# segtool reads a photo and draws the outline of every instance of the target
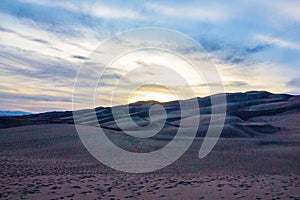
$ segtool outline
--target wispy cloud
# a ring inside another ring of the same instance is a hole
[[[1,22],[0,37],[1,35],[0,41],[1,45],[11,48],[16,48],[21,49],[27,51],[37,52],[42,55],[47,56],[55,57],[73,62],[79,61],[74,57],[74,54],[84,56],[88,56],[91,51],[95,48],[99,41],[94,37],[88,36],[92,32],[83,28],[80,31],[84,32],[80,37],[69,35],[67,37],[58,33],[54,33],[50,31],[44,30],[40,28],[39,24],[38,24],[31,20],[25,19],[20,19],[15,17],[11,15],[0,13],[0,18],[5,20]],[[86,35],[83,34],[86,32]]]
[[[275,8],[275,11],[276,9],[278,15],[282,16],[288,19],[296,22],[300,22],[300,12],[299,14],[300,6],[300,2],[296,0],[280,1],[276,0],[278,1],[272,1],[268,2],[271,7]]]
[[[146,3],[145,6],[148,9],[160,14],[170,17],[186,19],[205,22],[216,22],[225,21],[231,18],[234,13],[234,11],[223,5],[218,4],[214,3],[207,5],[196,4],[194,5],[183,5],[185,4],[178,5],[174,5],[157,3],[151,2],[153,3]]]
[[[300,78],[295,78],[293,79],[287,83],[288,85],[296,88],[300,87]]]
[[[276,45],[280,47],[292,49],[296,50],[300,50],[300,44],[298,44],[298,43],[286,40],[275,37],[264,35],[262,35],[258,34],[257,36],[256,34],[256,38],[262,42],[263,42],[270,45]]]
[[[73,100],[69,97],[63,97],[47,95],[35,94],[22,94],[10,93],[6,93],[2,92],[1,95],[3,98],[8,99],[28,100],[35,101],[41,101],[45,102],[49,101],[60,102],[66,102],[71,103],[72,101]]]
[[[143,17],[137,12],[133,10],[121,8],[113,7],[104,4],[99,2],[87,2],[81,1],[83,2],[75,4],[69,1],[59,1],[37,0],[21,0],[19,1],[32,4],[36,4],[44,6],[61,8],[70,11],[81,13],[86,15],[90,15],[101,18],[110,19],[122,19],[126,18],[131,19],[143,19]]]

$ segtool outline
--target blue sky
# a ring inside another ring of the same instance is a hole
[[[227,2],[223,1],[89,1],[23,0],[17,1],[3,0],[0,3],[0,67],[1,75],[0,96],[0,110],[19,110],[37,112],[52,110],[72,110],[72,96],[74,80],[78,69],[94,49],[103,41],[113,35],[130,29],[148,27],[160,27],[173,29],[182,32],[200,43],[209,54],[218,69],[224,81],[225,91],[234,92],[252,90],[266,90],[277,93],[285,93],[300,94],[300,13],[300,1],[248,1],[244,0]],[[127,103],[120,99],[118,103]]]

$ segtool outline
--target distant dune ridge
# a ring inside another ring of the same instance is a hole
[[[244,93],[230,93],[226,94],[227,100],[227,115],[221,137],[255,137],[273,134],[277,132],[281,127],[273,125],[266,121],[263,117],[271,116],[281,118],[286,115],[292,115],[300,111],[300,96],[296,96],[285,94],[274,94],[264,91],[251,91]],[[131,117],[139,126],[144,126],[150,123],[149,114],[149,109],[152,104],[161,104],[167,110],[167,119],[161,134],[175,134],[180,124],[180,120],[187,120],[197,115],[200,115],[200,121],[197,136],[205,136],[211,117],[211,105],[210,96],[202,98],[197,98],[200,108],[189,111],[189,115],[185,116],[181,119],[179,101],[174,101],[165,103],[161,103],[153,101],[141,102],[137,102],[129,105],[130,109],[130,115],[122,115],[121,120],[118,116],[119,123],[126,120],[126,118]],[[0,128],[6,128],[18,126],[38,124],[73,124],[73,116],[71,111],[64,112],[52,112],[13,117],[0,117]],[[98,126],[100,122],[102,128],[110,130],[121,131],[116,123],[110,107],[99,107],[95,109],[99,121],[95,121],[93,115],[94,110],[85,110],[79,111],[83,117],[80,123],[84,125]],[[127,109],[124,106],[118,106],[117,110]],[[133,130],[131,126],[127,126],[126,130]],[[194,127],[186,127],[186,131]],[[184,103],[190,100],[180,100]],[[152,121],[156,119],[154,117]]]

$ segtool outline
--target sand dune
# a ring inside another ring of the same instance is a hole
[[[265,92],[248,92],[250,93],[227,94],[228,103],[227,116],[221,138],[211,153],[203,159],[198,159],[198,153],[210,120],[210,106],[209,98],[198,98],[199,108],[190,111],[191,116],[184,116],[182,120],[189,120],[199,113],[200,119],[198,133],[191,146],[185,154],[172,164],[158,171],[145,174],[130,174],[117,171],[102,164],[90,155],[81,142],[74,126],[71,112],[59,112],[45,113],[20,117],[8,117],[0,119],[1,128],[0,133],[0,199],[7,199],[240,199],[300,199],[300,102],[298,96],[272,94]],[[180,123],[178,115],[178,101],[161,104],[166,108],[168,116],[165,126],[156,136],[145,139],[132,137],[124,134],[116,125],[110,108],[96,108],[99,121],[109,139],[122,148],[134,152],[148,152],[156,150],[162,147],[171,141]],[[136,122],[141,125],[147,125],[149,118],[148,114],[149,106],[158,102],[139,102],[131,105],[131,115]],[[99,122],[89,121],[92,119],[90,110],[79,111],[83,116],[83,122],[87,125],[95,125]],[[123,112],[124,107],[120,106],[120,122],[128,125],[127,130],[131,128],[126,122],[127,116]],[[195,127],[191,125],[183,128],[187,132]],[[152,120],[162,120],[154,115]],[[218,126],[218,119],[214,124]]]
[[[159,124],[164,123],[164,119],[160,116],[159,112],[154,112],[151,120],[149,117],[149,110],[152,105],[158,104],[162,105],[167,112],[167,116],[166,123],[162,132],[176,131],[181,122],[187,122],[194,117],[200,116],[200,125],[197,136],[204,136],[212,117],[210,97],[196,98],[200,107],[188,110],[180,111],[180,103],[189,103],[189,100],[169,102],[161,104],[161,103],[152,101],[148,102],[139,102],[129,105],[129,115],[126,113],[127,105],[114,107],[114,115],[111,108],[105,108],[101,107],[91,110],[76,111],[81,118],[77,121],[81,124],[95,126],[101,125],[101,127],[112,130],[135,130],[134,124],[127,123],[130,116],[136,124],[140,126],[146,126],[151,122]],[[292,113],[298,113],[300,106],[300,97],[283,94],[274,94],[267,92],[247,92],[245,93],[238,93],[226,94],[227,102],[227,117],[225,121],[225,127],[221,137],[256,137],[276,133],[280,128],[270,124],[261,117],[259,123],[253,123],[252,119],[260,117],[271,116],[279,116],[287,112]],[[51,112],[18,117],[2,117],[0,123],[0,127],[7,128],[17,126],[37,124],[73,124],[72,112]],[[198,124],[194,124],[187,128],[198,127]],[[215,109],[219,105],[214,105]],[[118,125],[123,126],[120,129]],[[213,95],[217,97],[218,95]]]

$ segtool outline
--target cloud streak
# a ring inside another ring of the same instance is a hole
[[[300,51],[300,44],[290,41],[282,39],[275,37],[264,35],[256,35],[256,38],[262,42],[266,43],[268,45],[276,45],[280,47],[292,49]]]
[[[220,22],[228,20],[232,17],[234,11],[229,9],[223,5],[212,3],[209,5],[202,5],[198,4],[194,5],[175,5],[177,6],[172,5],[157,3],[152,2],[150,3],[146,3],[145,6],[146,8],[155,12],[162,15],[175,18],[180,18],[198,21],[207,22]]]
[[[85,2],[78,3],[76,4],[69,1],[59,1],[37,0],[21,0],[21,2],[40,5],[49,7],[60,8],[70,11],[101,18],[110,19],[122,19],[126,18],[131,19],[143,19],[143,17],[138,13],[132,10],[113,7],[111,7],[102,3],[95,2],[91,3]]]

